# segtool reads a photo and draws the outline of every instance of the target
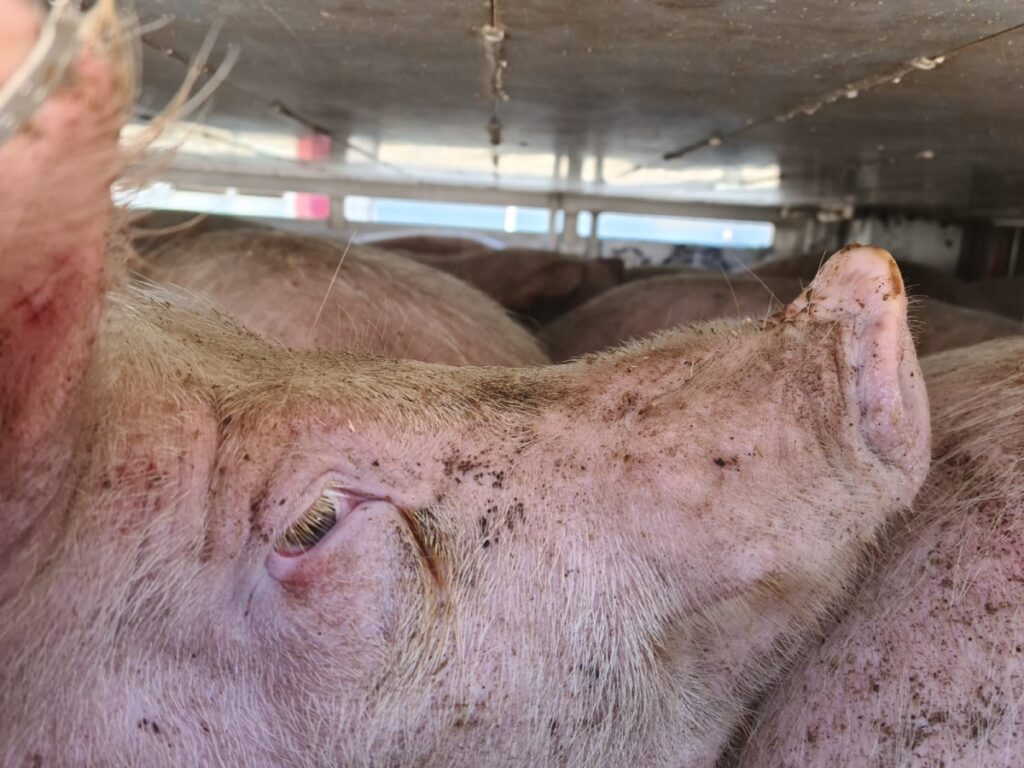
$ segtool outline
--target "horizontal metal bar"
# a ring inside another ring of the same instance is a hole
[[[179,156],[161,172],[159,179],[187,189],[220,190],[231,187],[250,194],[280,194],[287,191],[329,195],[336,198],[348,195],[545,208],[550,210],[609,212],[771,222],[791,221],[812,214],[811,210],[706,202],[686,201],[514,188],[504,188],[404,180],[365,179],[352,176],[345,177],[317,168],[304,169],[299,167],[283,169],[260,162],[234,163],[214,163]]]

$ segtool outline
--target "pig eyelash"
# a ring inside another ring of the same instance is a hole
[[[291,525],[279,536],[274,545],[275,553],[285,557],[297,557],[312,549],[331,531],[348,508],[349,498],[339,489],[328,486],[301,517]]]

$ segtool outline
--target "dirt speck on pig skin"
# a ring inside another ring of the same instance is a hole
[[[935,461],[910,515],[893,532],[854,606],[769,701],[740,764],[746,768],[765,766],[843,765],[852,768],[943,765],[1009,768],[1024,763],[1024,660],[1019,653],[1024,629],[1024,472],[1024,339],[1010,338],[931,356],[923,365],[932,401]],[[820,735],[814,743],[800,743],[799,735],[813,731]]]

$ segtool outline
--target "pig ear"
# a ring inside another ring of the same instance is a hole
[[[851,245],[838,252],[823,266],[810,286],[783,311],[783,319],[792,321],[804,316],[812,322],[840,323],[844,329],[843,344],[860,415],[860,431],[868,447],[886,461],[906,466],[927,460],[929,423],[926,392],[907,324],[907,297],[898,267],[890,254],[879,248]]]
[[[106,231],[111,218],[109,184],[116,174],[119,160],[117,138],[129,89],[130,72],[117,72],[98,51],[100,41],[125,39],[114,17],[112,0],[103,0],[87,15],[82,28],[83,46],[67,74],[67,81],[28,117],[24,126],[0,145],[0,454],[0,556],[47,506],[67,467],[79,389],[89,362],[102,302],[106,256]],[[26,43],[21,62],[7,62],[0,74],[0,84],[44,76],[31,69],[36,59],[25,55]],[[6,24],[8,16],[35,11],[29,4],[0,2],[0,15]],[[11,27],[32,34],[35,29],[14,19]],[[45,35],[35,45],[46,45]]]

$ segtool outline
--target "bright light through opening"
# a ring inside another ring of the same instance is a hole
[[[548,209],[531,207],[455,203],[408,200],[393,198],[372,198],[357,196],[346,196],[344,204],[344,214],[347,221],[407,225],[451,227],[468,229],[543,234],[549,231],[551,214]]]
[[[755,249],[770,248],[774,242],[775,228],[773,224],[765,222],[726,221],[720,220],[665,216],[652,216],[604,212],[597,219],[598,237],[603,240],[629,240],[712,247]]]

